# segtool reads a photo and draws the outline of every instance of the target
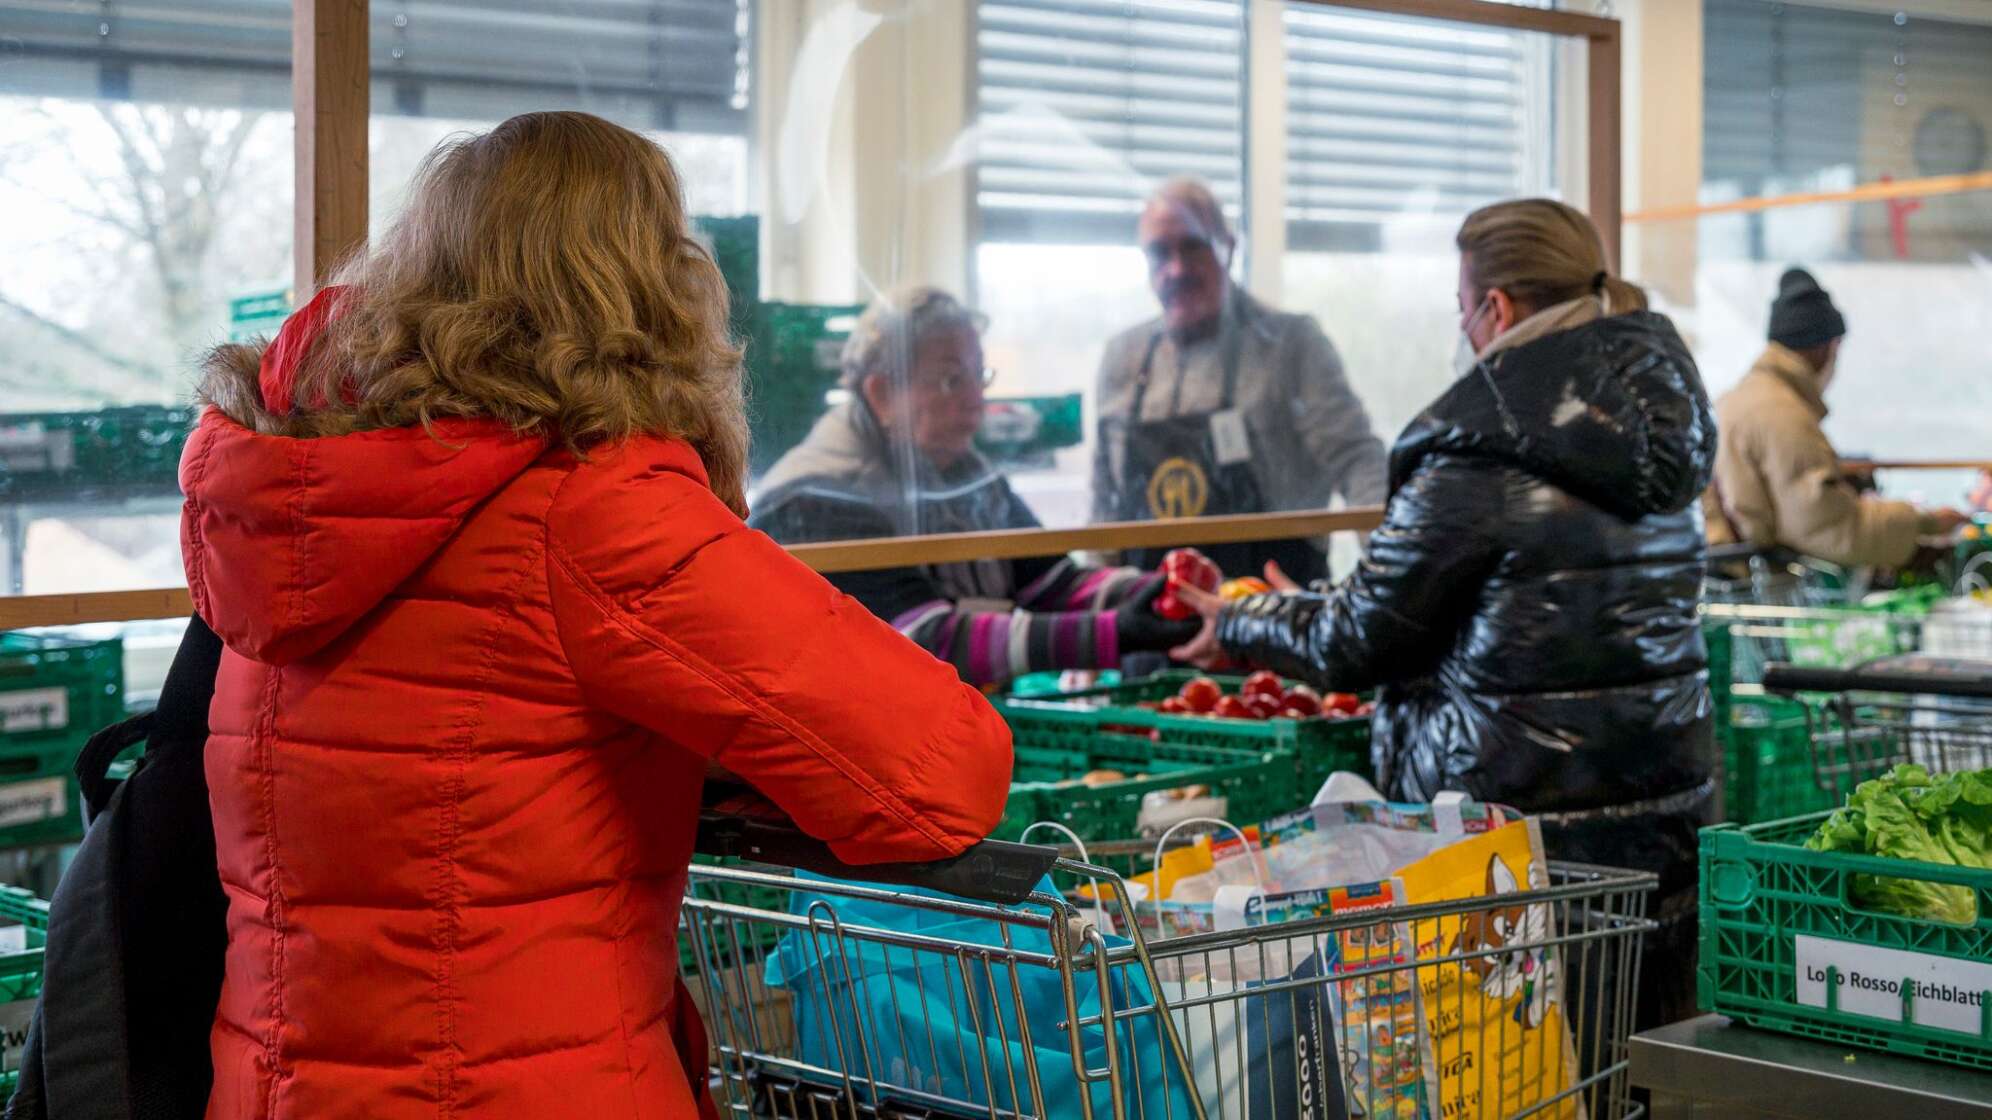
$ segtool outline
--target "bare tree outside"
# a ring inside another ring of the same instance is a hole
[[[14,97],[0,102],[0,204],[11,218],[0,234],[0,256],[12,262],[0,279],[0,386],[9,412],[176,400],[184,396],[194,356],[226,333],[228,299],[245,290],[283,284],[289,276],[291,195],[289,114],[181,105]]]

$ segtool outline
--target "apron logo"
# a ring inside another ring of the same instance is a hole
[[[1147,487],[1147,498],[1150,514],[1159,519],[1199,517],[1205,510],[1209,497],[1209,481],[1202,467],[1190,459],[1178,456],[1165,459],[1152,474]]]

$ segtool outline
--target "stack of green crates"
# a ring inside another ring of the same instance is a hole
[[[116,638],[93,640],[38,633],[0,633],[0,849],[69,842],[81,837],[82,827],[80,795],[72,773],[77,753],[94,731],[124,718],[122,642]]]
[[[27,1028],[41,990],[44,948],[48,923],[48,904],[27,891],[0,885],[0,1100],[10,1096],[16,1082]]]
[[[827,407],[826,394],[838,383],[842,344],[863,309],[862,305],[805,305],[762,301],[759,285],[759,217],[748,215],[728,218],[700,217],[694,221],[728,287],[733,337],[744,349],[750,431],[750,466],[755,473],[763,472],[800,442]]]
[[[1777,820],[1838,807],[1851,788],[1828,789],[1819,782],[1811,736],[1832,733],[1829,712],[1784,697],[1737,697],[1721,708],[1723,766],[1724,820],[1747,824]]]
[[[754,471],[765,471],[783,454],[800,443],[827,408],[826,394],[839,383],[842,347],[863,309],[862,305],[808,305],[762,302],[755,309],[753,332],[747,344],[746,366],[749,380],[750,458]]]
[[[1726,824],[1702,830],[1700,852],[1699,1000],[1704,1008],[1768,1029],[1846,1045],[1867,1047],[1992,1071],[1992,984],[1985,966],[1992,961],[1992,870],[1803,848],[1826,814],[1745,826]],[[1974,893],[1979,920],[1967,926],[1864,910],[1849,901],[1855,875],[1889,876],[1967,887]],[[1913,976],[1920,984],[1906,992],[1901,981]],[[1927,1021],[1937,1015],[1949,1020],[1947,1027]]]
[[[1250,720],[1164,713],[1137,705],[1173,697],[1196,673],[1175,669],[1135,680],[1083,690],[1002,699],[996,705],[1012,729],[1020,774],[1042,757],[1099,754],[1104,737],[1113,750],[1122,738],[1145,738],[1174,751],[1201,748],[1274,761],[1265,788],[1266,814],[1243,810],[1235,804],[1229,811],[1234,820],[1250,821],[1305,805],[1329,775],[1339,770],[1370,776],[1370,721],[1359,718],[1329,718]],[[1090,795],[1074,793],[1071,786],[1047,791],[1036,807],[1043,820],[1070,815],[1057,809],[1064,800],[1087,801]],[[1243,678],[1218,677],[1226,692],[1236,692]],[[1119,765],[1084,768],[1133,771]]]
[[[1837,807],[1855,782],[1843,778],[1831,789],[1820,784],[1812,736],[1841,734],[1830,710],[1817,702],[1765,695],[1759,690],[1737,687],[1756,680],[1738,682],[1737,638],[1728,622],[1710,619],[1703,626],[1709,657],[1709,680],[1723,769],[1724,820],[1741,824],[1754,824]],[[1927,609],[1928,596],[1918,593],[1892,598],[1872,609],[1841,609],[1793,621],[1777,655],[1805,665],[1842,666],[1903,652],[1911,629],[1890,623],[1893,616]]]
[[[191,408],[156,405],[136,405],[81,412],[15,413],[0,415],[0,429],[14,449],[6,463],[0,465],[0,498],[19,500],[51,496],[73,497],[94,488],[155,488],[170,491],[176,489],[180,456],[196,415]]]

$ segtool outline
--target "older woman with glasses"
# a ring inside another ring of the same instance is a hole
[[[778,461],[761,483],[749,523],[787,544],[919,534],[1037,528],[1039,521],[975,446],[989,377],[981,344],[982,318],[945,292],[920,286],[882,297],[863,314],[842,355],[843,382],[851,397],[825,414],[802,443]],[[1195,635],[1196,624],[1162,619],[1151,608],[1162,581],[1125,568],[1088,568],[1068,559],[1038,558],[921,566],[831,576],[832,582],[977,684],[997,684],[1032,670],[1111,668],[1128,652],[1163,652]]]

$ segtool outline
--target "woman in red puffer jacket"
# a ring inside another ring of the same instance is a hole
[[[687,233],[681,189],[665,153],[634,133],[578,113],[523,115],[433,153],[395,230],[287,323],[269,347],[221,347],[207,361],[203,416],[182,460],[184,561],[197,609],[227,644],[212,709],[207,768],[230,931],[225,980],[213,1032],[212,1119],[479,1116],[625,1118],[707,1116],[704,1032],[675,972],[675,928],[707,765],[740,774],[849,862],[941,859],[982,838],[999,818],[1011,769],[1008,732],[984,700],[942,665],[742,523],[745,444],[741,383],[719,272]]]

